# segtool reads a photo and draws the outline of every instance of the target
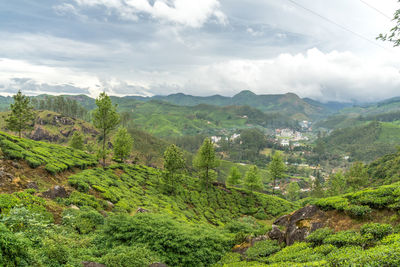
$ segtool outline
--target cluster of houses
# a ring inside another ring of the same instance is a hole
[[[291,144],[295,147],[301,146],[301,143],[298,141],[307,141],[310,139],[309,138],[301,133],[301,132],[293,130],[288,128],[283,128],[285,129],[276,129],[275,131],[275,135],[276,139],[282,147],[283,146],[288,146]]]

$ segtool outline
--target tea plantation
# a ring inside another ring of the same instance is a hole
[[[54,174],[73,168],[79,168],[84,169],[89,166],[93,166],[97,164],[97,160],[94,156],[82,151],[66,147],[43,142],[39,142],[27,139],[22,139],[0,132],[0,147],[5,157],[13,160],[23,159],[28,163],[30,167],[35,168],[43,165],[44,167],[49,173]]]

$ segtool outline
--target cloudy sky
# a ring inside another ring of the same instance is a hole
[[[323,101],[331,100],[348,101],[373,101],[400,95],[400,48],[393,48],[391,44],[374,40],[379,34],[387,32],[394,23],[389,19],[400,4],[395,0],[145,0],[0,0],[0,95],[12,94],[21,88],[24,93],[31,95],[42,93],[60,94],[60,93],[97,95],[102,89],[113,95],[164,95],[179,92],[201,96],[216,94],[230,96],[243,90],[250,90],[259,94],[271,94],[293,92],[303,97],[309,97]]]

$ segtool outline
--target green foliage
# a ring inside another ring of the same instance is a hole
[[[103,257],[102,257],[101,261],[109,267],[122,267],[143,266],[148,266],[152,263],[159,262],[159,257],[151,251],[145,247],[134,245],[131,246],[119,246],[114,248]]]
[[[96,195],[115,204],[113,211],[131,212],[140,207],[156,212],[173,214],[183,220],[207,222],[217,225],[221,225],[233,219],[245,215],[250,215],[263,219],[270,218],[291,210],[296,206],[280,198],[263,194],[255,193],[251,195],[245,190],[234,188],[230,189],[230,193],[214,186],[206,190],[199,189],[196,178],[183,175],[182,183],[174,195],[160,194],[160,183],[161,171],[148,167],[137,165],[118,164],[112,165],[107,169],[99,168],[89,169],[69,177],[70,184],[76,188],[85,191],[88,186],[97,191]],[[75,191],[65,201],[66,205],[74,204],[78,206],[91,206],[97,209],[106,206],[92,196]]]
[[[29,252],[29,248],[32,244],[28,240],[22,237],[11,232],[5,225],[0,223],[0,265],[5,267],[24,266],[31,266],[35,263],[33,257]]]
[[[285,174],[286,168],[286,166],[284,162],[283,161],[282,155],[278,152],[275,152],[270,163],[269,162],[268,169],[270,174],[273,180],[273,193],[276,185],[276,181],[283,178]]]
[[[185,165],[185,161],[183,157],[183,153],[178,147],[174,145],[169,145],[164,154],[164,167],[165,171],[162,176],[165,188],[168,193],[174,193],[181,179],[181,172]]]
[[[124,128],[120,127],[117,132],[116,136],[114,138],[114,148],[113,146],[114,152],[114,156],[122,162],[127,159],[130,155],[133,145],[133,140],[126,128]]]
[[[258,172],[258,170],[257,166],[253,165],[255,166],[250,167],[250,169],[246,172],[244,180],[244,184],[246,188],[252,192],[255,190],[261,190],[263,189],[263,185],[262,180]]]
[[[80,150],[76,150],[71,148],[47,143],[34,141],[32,140],[13,137],[7,134],[0,132],[0,147],[5,156],[11,159],[25,159],[31,167],[35,168],[44,165],[46,170],[51,174],[55,174],[75,167],[83,169],[87,167],[97,164],[95,157]]]
[[[75,130],[71,138],[69,146],[75,149],[83,150],[84,148],[84,138],[83,134]]]
[[[79,210],[73,209],[64,209],[62,216],[62,221],[63,225],[67,225],[78,231],[79,233],[83,234],[87,234],[93,231],[103,225],[104,221],[104,217],[97,211],[91,207],[87,206],[82,206]]]
[[[6,125],[9,130],[18,132],[20,139],[21,137],[22,131],[28,129],[32,128],[32,126],[34,119],[34,115],[33,108],[30,103],[30,98],[22,94],[20,89],[17,94],[13,96],[14,103],[9,106],[11,111],[6,119]]]
[[[105,244],[114,244],[128,245],[139,244],[144,245],[159,255],[166,264],[174,266],[206,266],[216,262],[230,249],[233,244],[233,237],[230,235],[225,235],[209,226],[184,224],[176,221],[167,216],[147,213],[142,213],[132,217],[124,215],[118,215],[107,218],[102,233]]]
[[[219,166],[219,162],[216,157],[214,147],[210,139],[206,138],[202,145],[199,149],[193,162],[193,166],[199,170],[199,176],[204,185],[208,188],[210,184],[216,177],[214,169]]]
[[[288,197],[289,200],[294,201],[298,200],[300,196],[300,187],[297,182],[293,182],[289,184],[287,193]]]
[[[346,180],[344,176],[341,171],[331,175],[329,179],[328,188],[328,190],[329,194],[333,196],[341,194],[345,192],[346,188]]]
[[[106,143],[108,139],[108,136],[112,130],[114,130],[119,123],[119,115],[116,111],[116,106],[113,106],[110,97],[103,91],[96,100],[97,108],[93,112],[93,123],[96,128],[100,130],[102,142],[101,156],[103,160],[103,166],[105,166],[105,162],[107,153]]]
[[[312,243],[314,247],[315,246],[319,246],[322,245],[325,239],[334,233],[334,232],[332,229],[328,228],[320,228],[322,229],[318,229],[310,234],[311,235],[307,236],[306,241]]]
[[[281,248],[276,240],[263,240],[265,241],[260,241],[255,243],[254,246],[250,247],[246,252],[247,258],[248,259],[246,260],[263,262],[267,260],[265,258],[279,251]]]
[[[230,171],[229,175],[226,181],[227,185],[234,186],[236,186],[240,184],[241,183],[242,175],[239,170],[236,166],[233,166]]]
[[[372,223],[368,223],[363,225],[362,225],[360,229],[360,233],[363,235],[372,235],[374,241],[376,241],[380,240],[386,236],[392,233],[393,233],[393,227],[389,224]]]
[[[323,242],[326,244],[330,244],[336,246],[336,247],[351,246],[362,246],[365,242],[366,244],[366,239],[357,232],[349,230],[348,231],[344,231],[338,232],[325,238]]]

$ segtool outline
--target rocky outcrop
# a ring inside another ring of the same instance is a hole
[[[36,126],[34,130],[31,132],[30,137],[32,139],[36,141],[45,140],[49,141],[50,142],[56,142],[59,140],[59,136],[58,135],[54,135],[49,132],[40,126]]]
[[[318,206],[310,205],[300,209],[289,215],[285,215],[277,219],[273,224],[272,230],[268,234],[271,239],[277,240],[281,242],[285,242],[287,245],[291,245],[295,242],[300,241],[304,241],[307,236],[312,232],[316,230],[325,226],[324,221],[325,213],[318,208]],[[286,229],[281,231],[278,226]]]
[[[36,182],[32,181],[31,181],[27,183],[26,186],[27,189],[32,189],[39,190],[39,188]]]
[[[42,193],[42,196],[46,198],[54,199],[59,198],[65,198],[69,195],[63,186],[60,186],[58,185]]]
[[[99,263],[93,262],[83,261],[82,263],[83,267],[107,267],[106,265]]]
[[[149,210],[142,208],[139,207],[136,212],[137,213],[146,213],[151,212]]]

